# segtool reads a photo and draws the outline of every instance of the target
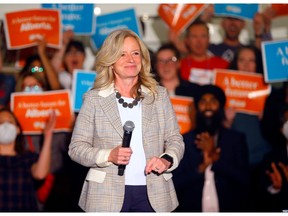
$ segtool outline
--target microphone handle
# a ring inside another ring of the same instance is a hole
[[[126,167],[126,165],[119,165],[118,168],[118,174],[119,176],[123,176],[124,175],[124,171]]]
[[[122,147],[130,147],[130,143],[132,135],[132,132],[124,131],[124,134],[122,143]],[[119,176],[123,176],[124,174],[124,170],[125,172],[126,165],[119,165],[118,168],[118,174]]]

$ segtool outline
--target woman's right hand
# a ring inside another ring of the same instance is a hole
[[[114,164],[121,165],[127,165],[129,162],[130,158],[132,154],[132,149],[130,147],[126,147],[118,146],[111,150],[108,158],[108,162],[113,162]]]

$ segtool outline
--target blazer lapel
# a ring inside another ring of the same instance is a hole
[[[114,94],[112,94],[107,97],[103,97],[100,101],[100,105],[102,108],[108,119],[111,123],[111,124],[115,129],[122,139],[123,135],[123,128],[120,117],[117,105]]]

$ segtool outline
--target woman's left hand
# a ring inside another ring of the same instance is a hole
[[[163,158],[155,157],[153,157],[147,164],[145,169],[145,173],[146,175],[149,174],[153,171],[159,174],[160,174],[166,171],[169,167],[171,163]]]

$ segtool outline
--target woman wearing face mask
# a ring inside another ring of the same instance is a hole
[[[44,131],[45,135],[45,138],[42,149],[39,155],[28,151],[24,151],[23,139],[21,127],[14,114],[9,110],[4,108],[0,110],[0,186],[1,190],[0,197],[0,212],[29,212],[38,211],[37,202],[34,185],[34,180],[36,179],[40,180],[45,178],[49,172],[50,164],[52,134],[56,119],[55,113],[52,112],[48,122]]]
[[[282,125],[279,131],[281,131],[284,142],[274,143],[273,148],[264,158],[263,163],[262,175],[261,180],[262,192],[260,197],[262,198],[261,202],[265,209],[262,210],[272,212],[281,212],[288,209],[288,105],[286,105],[280,113],[279,118],[278,118]]]
[[[24,73],[23,73],[19,76],[17,80],[16,85],[15,91],[18,92],[35,92],[33,93],[41,92],[45,91],[47,89],[45,83],[43,79],[38,73],[35,73],[28,71]]]

